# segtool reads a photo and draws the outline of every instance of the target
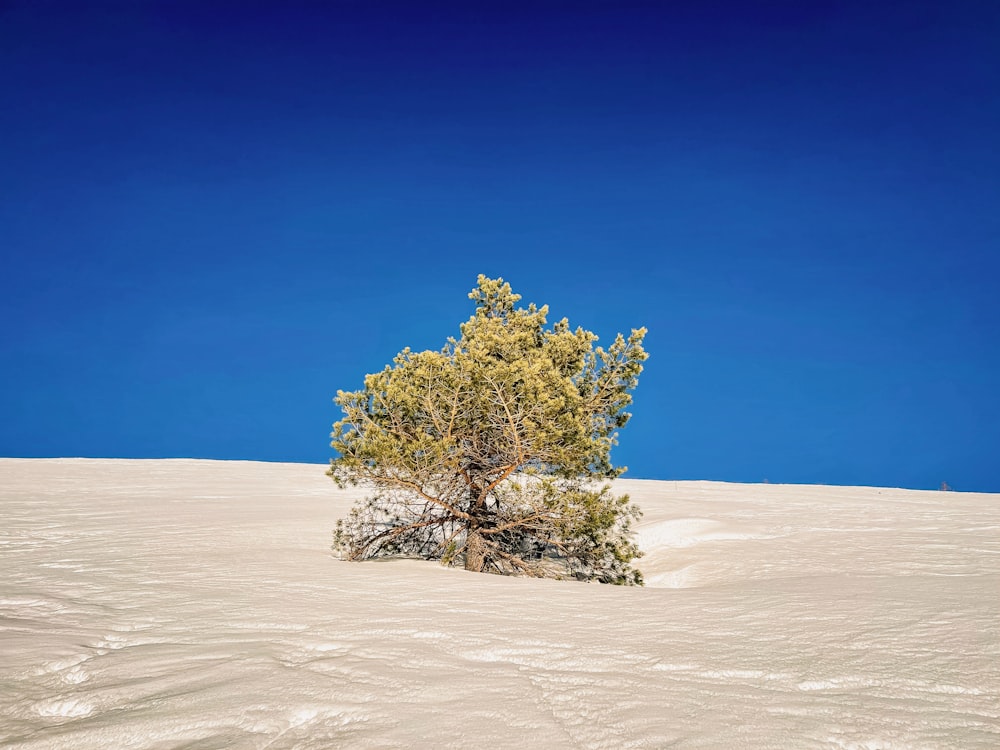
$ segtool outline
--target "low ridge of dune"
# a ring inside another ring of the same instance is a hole
[[[615,484],[645,511],[637,529],[645,589],[479,575],[414,560],[345,563],[329,553],[330,529],[362,492],[337,490],[320,466],[183,460],[0,459],[0,747],[29,750],[104,748],[525,748],[997,748],[1000,736],[1000,495],[869,488],[620,480]]]

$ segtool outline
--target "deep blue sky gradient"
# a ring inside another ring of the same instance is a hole
[[[610,340],[617,331],[646,325],[651,356],[615,457],[636,477],[883,485],[1000,491],[1000,52],[1000,2],[385,3],[12,2],[0,4],[0,456],[202,457],[324,462],[337,388],[353,389],[403,347],[438,348],[473,311],[466,295],[480,272],[509,279],[516,291]]]

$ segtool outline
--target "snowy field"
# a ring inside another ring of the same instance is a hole
[[[1000,496],[882,489],[619,480],[646,513],[639,529],[646,589],[471,574],[420,561],[345,563],[329,555],[330,531],[357,493],[337,491],[320,466],[236,462],[1,459],[0,464],[0,747],[25,749],[212,748],[854,748],[865,750],[912,748],[1000,748]]]

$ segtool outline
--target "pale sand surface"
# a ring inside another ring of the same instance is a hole
[[[1000,495],[851,488],[619,480],[646,513],[637,533],[647,556],[640,563],[650,585],[643,589],[477,575],[415,560],[349,564],[330,557],[330,529],[359,493],[337,491],[320,466],[237,462],[1,459],[0,464],[0,745],[6,748],[491,748],[990,748],[1000,748]]]

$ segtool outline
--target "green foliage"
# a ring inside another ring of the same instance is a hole
[[[620,475],[625,469],[613,467],[609,454],[630,414],[626,411],[647,355],[642,346],[645,329],[634,330],[627,338],[619,334],[608,348],[595,347],[596,335],[561,320],[546,329],[548,306],[517,308],[519,297],[506,282],[479,275],[477,288],[468,295],[477,304],[475,313],[440,351],[403,351],[383,371],[366,376],[363,390],[338,393],[335,401],[345,414],[334,426],[331,445],[339,454],[328,473],[340,486],[362,483],[372,491],[334,530],[334,545],[347,559],[358,560],[387,555],[419,555],[479,571],[583,579],[622,584],[641,583],[641,574],[630,565],[641,553],[630,539],[630,524],[641,512],[596,481]]]

